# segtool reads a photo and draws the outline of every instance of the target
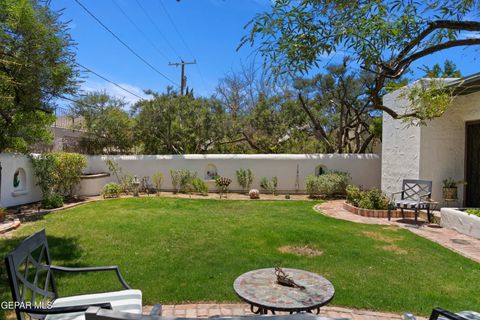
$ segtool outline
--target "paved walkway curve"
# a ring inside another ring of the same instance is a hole
[[[393,219],[389,221],[385,218],[373,218],[360,216],[343,209],[343,204],[344,200],[332,200],[314,206],[314,210],[320,213],[333,218],[345,220],[357,223],[385,225],[393,225],[407,229],[416,234],[437,243],[470,259],[480,263],[480,240],[478,239],[461,234],[453,230],[439,227],[432,227],[425,223],[418,225],[413,224],[411,220]]]
[[[162,316],[197,318],[198,317],[202,318],[216,316],[237,316],[252,315],[249,305],[245,304],[180,304],[176,305],[162,305]],[[326,306],[321,308],[320,315],[321,316],[333,318],[347,318],[355,320],[377,320],[398,319],[402,319],[402,315],[398,314],[390,313],[351,309],[340,307],[334,307]],[[148,314],[153,306],[144,306],[143,311],[144,314]],[[422,320],[427,318],[417,317],[417,319]],[[277,314],[288,314],[286,313],[278,312]]]

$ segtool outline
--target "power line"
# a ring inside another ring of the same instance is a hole
[[[195,56],[190,48],[184,39],[182,35],[179,31],[174,21],[167,10],[162,1],[162,0],[159,1],[159,2],[162,8],[166,15],[176,32],[182,42],[192,57],[193,58],[195,59]]]
[[[119,4],[117,4],[115,0],[112,0],[113,3],[119,10],[130,23],[136,28],[139,33],[143,35],[143,36],[156,51],[158,53],[167,60],[169,60],[169,59],[155,44],[145,32],[137,25],[121,7]]]
[[[177,27],[173,19],[169,13],[162,0],[158,0],[162,8],[173,27],[183,44],[189,53],[196,62],[196,58],[192,51],[183,37],[181,33]],[[198,64],[194,64],[197,70],[201,80],[203,86],[205,91],[207,90],[206,87],[206,82]]]
[[[179,53],[178,52],[172,45],[169,40],[165,37],[163,33],[155,22],[151,17],[147,10],[146,10],[138,0],[135,0],[135,1],[150,22],[155,28],[160,35],[165,41],[167,44],[174,52],[180,60],[182,60]]]
[[[111,80],[110,80],[94,71],[84,66],[77,62],[76,63],[76,64],[84,69],[89,72],[106,81],[114,85],[124,91],[140,99],[145,99],[120,85]]]
[[[167,80],[177,86],[179,85],[173,81],[156,68],[136,52],[128,45],[122,40],[112,31],[99,19],[87,8],[78,0],[74,1],[95,20],[106,30],[116,39],[124,46],[133,54],[139,59],[143,62],[154,71]]]

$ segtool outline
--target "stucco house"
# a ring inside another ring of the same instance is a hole
[[[448,79],[448,86],[454,88],[455,99],[442,116],[428,122],[423,126],[407,126],[401,121],[395,120],[386,113],[383,117],[381,187],[388,194],[401,190],[402,179],[424,179],[433,181],[432,198],[444,205],[466,207],[480,207],[480,72],[460,79]],[[442,198],[442,181],[450,177],[454,179],[466,181],[467,185],[460,185],[458,189],[458,201],[454,203],[445,203]],[[384,96],[384,105],[399,112],[407,106],[409,102],[401,95],[401,89]]]

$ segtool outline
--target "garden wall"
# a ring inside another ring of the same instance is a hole
[[[305,184],[304,180],[306,176],[315,174],[320,167],[324,170],[334,170],[350,172],[353,184],[361,185],[365,188],[380,187],[380,172],[381,160],[379,155],[371,154],[319,154],[297,155],[288,154],[282,155],[250,155],[225,154],[221,155],[167,155],[163,156],[157,155],[107,156],[90,156],[87,172],[91,173],[106,172],[107,168],[104,161],[108,159],[117,161],[123,170],[140,178],[144,176],[150,176],[159,171],[164,174],[164,183],[162,188],[168,190],[172,189],[170,174],[170,169],[189,169],[197,172],[199,177],[207,181],[210,189],[214,189],[213,181],[208,182],[207,171],[216,170],[218,175],[228,177],[232,179],[230,190],[240,192],[241,188],[237,181],[235,171],[241,168],[251,169],[255,177],[252,187],[260,190],[259,182],[262,177],[270,178],[274,176],[278,176],[278,191],[285,193],[293,193],[297,190],[296,185],[297,179],[299,192],[305,192]],[[108,181],[115,181],[115,177],[111,176]],[[82,195],[86,191],[80,191]],[[297,178],[297,166],[298,168],[298,179]]]
[[[0,207],[8,207],[38,201],[42,199],[41,190],[36,185],[36,181],[30,161],[25,155],[7,154],[0,154],[0,164],[1,168],[0,173]]]
[[[270,178],[274,176],[278,176],[278,186],[279,192],[287,193],[296,193],[297,169],[298,165],[298,192],[305,192],[304,180],[306,176],[314,174],[321,168],[325,170],[336,170],[349,172],[353,183],[367,188],[380,187],[380,170],[381,160],[379,155],[371,154],[358,155],[354,154],[320,154],[298,155],[243,155],[228,154],[224,155],[142,155],[120,156],[88,156],[88,165],[84,173],[93,173],[106,172],[107,168],[104,161],[110,159],[117,161],[124,171],[140,178],[144,176],[151,176],[156,172],[163,172],[165,179],[163,186],[164,190],[172,190],[169,170],[183,168],[196,171],[201,179],[207,180],[207,171],[216,170],[218,175],[232,178],[231,191],[240,191],[235,172],[238,168],[248,168],[252,170],[255,176],[252,188],[260,189],[259,182],[262,177]],[[2,168],[0,179],[0,207],[8,207],[37,201],[41,200],[41,191],[36,185],[36,180],[29,160],[25,155],[0,154],[0,164]],[[94,181],[85,179],[83,185],[90,185],[79,190],[79,195],[98,195],[104,184],[110,181],[116,181],[115,177],[111,176]],[[213,181],[207,181],[210,190],[216,190]],[[17,179],[13,178],[18,169]]]

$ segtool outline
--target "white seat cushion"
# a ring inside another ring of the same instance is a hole
[[[112,306],[112,310],[129,313],[142,314],[142,292],[139,290],[130,289],[132,290],[126,290],[102,293],[81,295],[59,298],[54,301],[52,307],[61,307],[81,305],[103,303],[109,302]],[[49,315],[44,319],[48,320],[85,320],[84,312],[73,313]]]

